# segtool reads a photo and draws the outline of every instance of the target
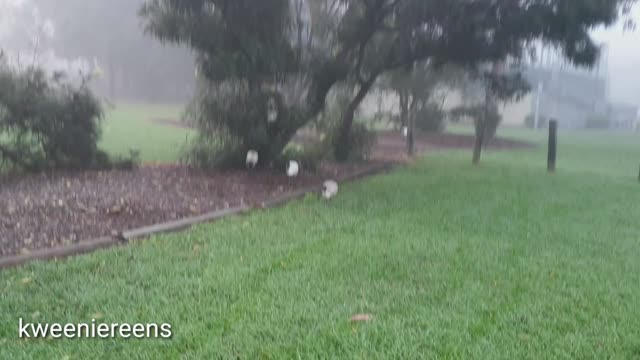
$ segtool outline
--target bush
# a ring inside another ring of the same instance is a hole
[[[186,163],[202,169],[227,168],[237,167],[240,163],[244,164],[246,159],[246,152],[242,153],[239,145],[231,140],[229,136],[225,134],[220,134],[217,136],[204,135],[200,132],[191,142],[187,144],[185,149],[183,150],[182,161]]]
[[[376,135],[374,131],[369,130],[365,124],[359,123],[354,123],[351,130],[350,134],[348,154],[346,160],[351,161],[358,161],[367,160],[372,149],[376,142]],[[334,149],[339,135],[340,126],[337,126],[328,133],[324,140],[326,149]],[[330,150],[326,150],[326,153],[330,153],[333,154],[334,152]]]
[[[487,113],[486,106],[482,105],[468,106],[462,106],[455,108],[450,111],[450,114],[452,121],[457,122],[461,121],[466,118],[472,119],[476,128],[476,137],[479,133],[480,129],[480,125],[484,125],[485,133],[484,131],[485,140],[493,139],[502,120],[502,116],[499,111],[497,106],[495,103],[490,105]],[[484,124],[480,123],[485,120]]]
[[[446,114],[438,104],[433,103],[429,103],[423,106],[415,112],[416,119],[415,124],[417,129],[424,132],[441,132],[445,130],[445,126]]]
[[[85,85],[85,78],[79,86],[75,86],[65,80],[64,74],[59,73],[49,78],[42,70],[31,67],[24,71],[16,71],[3,61],[0,65],[0,161],[12,167],[30,171],[36,171],[48,169],[80,169],[110,167],[133,159],[121,159],[116,162],[111,162],[106,154],[100,151],[97,146],[100,135],[100,120],[103,114],[100,102]]]
[[[326,157],[334,159],[336,145],[342,123],[342,117],[349,104],[354,89],[346,84],[333,89],[329,96],[328,107],[317,118],[315,122],[315,130],[319,133],[322,140],[321,146],[314,151],[322,154]],[[372,148],[375,144],[376,140],[375,132],[369,130],[366,123],[354,121],[350,134],[349,145],[347,160],[354,161],[358,161],[367,159]],[[356,110],[356,117],[359,115]]]
[[[304,171],[309,171],[313,172],[317,171],[321,163],[326,157],[326,150],[317,144],[315,145],[302,146],[298,145],[291,145],[286,148],[284,152],[281,160],[279,163],[279,167],[284,169],[290,160],[294,160],[298,162]]]
[[[259,166],[271,166],[282,156],[282,152],[293,136],[306,119],[286,105],[282,94],[275,90],[270,90],[266,87],[250,90],[245,83],[222,83],[201,85],[196,98],[187,113],[188,118],[200,132],[196,140],[203,144],[194,144],[193,153],[186,157],[197,165],[202,165],[206,167],[219,166],[242,167],[245,163],[245,156],[248,150],[256,150],[260,156]],[[269,110],[275,110],[275,121],[269,121]],[[208,151],[213,151],[213,153],[204,154]]]

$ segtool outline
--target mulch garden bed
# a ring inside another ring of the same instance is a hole
[[[61,172],[46,174],[0,177],[0,258],[27,253],[36,250],[69,245],[85,240],[117,234],[128,230],[243,205],[258,206],[265,201],[313,186],[317,186],[327,179],[340,179],[364,169],[370,164],[343,165],[325,164],[315,173],[303,172],[298,178],[288,178],[283,172],[263,171],[230,171],[206,172],[179,165],[145,166],[133,171],[86,172]],[[380,133],[378,145],[374,149],[372,162],[400,162],[405,160],[405,139],[396,132]],[[419,135],[416,143],[419,151],[427,151],[435,149],[468,148],[473,147],[473,137],[447,134]],[[530,144],[507,140],[495,139],[489,144],[489,148],[504,149],[531,148]]]
[[[242,171],[229,171],[210,173],[179,165],[161,166],[145,166],[133,171],[62,173],[33,175],[0,178],[0,257],[28,253],[33,250],[73,244],[77,242],[103,236],[110,236],[131,229],[244,205],[258,206],[265,201],[293,191],[320,184],[327,179],[335,179],[356,171],[365,165],[325,165],[316,173],[305,173],[296,178],[289,178],[283,173],[263,170],[254,172]]]

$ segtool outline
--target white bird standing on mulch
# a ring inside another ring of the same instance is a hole
[[[407,136],[408,138],[409,130],[407,126],[406,126],[405,125],[402,129],[402,136],[406,138]]]
[[[252,169],[253,169],[257,166],[259,158],[258,152],[254,150],[250,150],[247,154],[246,161],[247,168]]]
[[[299,173],[300,169],[300,166],[298,162],[296,161],[289,161],[286,172],[289,177],[297,177]]]
[[[338,192],[338,185],[337,181],[329,180],[324,182],[322,194],[323,198],[327,200],[330,200],[336,196]]]
[[[276,103],[275,99],[271,98],[268,103],[267,110],[267,119],[268,123],[273,123],[277,121],[278,115],[277,103]]]

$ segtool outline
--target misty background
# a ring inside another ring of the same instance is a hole
[[[95,72],[102,76],[92,84],[100,95],[115,101],[120,100],[158,102],[184,102],[191,97],[195,80],[193,57],[187,49],[164,45],[144,34],[137,12],[144,0],[0,0],[0,45],[9,61],[26,65],[33,62],[53,71],[57,69],[65,70],[72,74]],[[624,31],[621,23],[609,28],[594,29],[594,38],[608,46],[607,68],[610,102],[636,106],[640,104],[640,31]],[[640,10],[636,6],[632,15],[636,21],[640,19]]]
[[[0,0],[0,46],[9,62],[22,66],[27,66],[35,63],[50,71],[63,70],[70,74],[94,74],[91,85],[99,95],[114,101],[120,100],[169,103],[184,102],[190,98],[193,90],[194,76],[193,58],[188,49],[164,45],[144,34],[137,13],[144,0],[101,0],[97,1],[73,0]]]

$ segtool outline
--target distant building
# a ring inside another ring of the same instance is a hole
[[[557,120],[560,128],[571,129],[585,128],[590,119],[598,117],[602,118],[608,116],[609,108],[606,79],[586,73],[569,71],[565,69],[536,67],[532,67],[525,71],[525,75],[531,84],[533,89],[535,99],[531,108],[531,114],[535,117],[537,113],[541,124],[552,118]]]

